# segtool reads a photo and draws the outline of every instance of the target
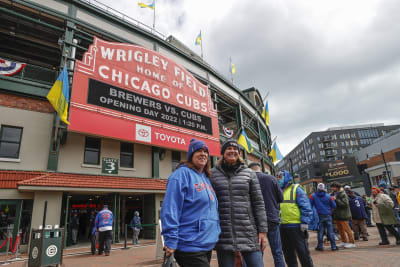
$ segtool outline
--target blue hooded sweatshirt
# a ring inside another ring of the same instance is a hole
[[[209,180],[206,175],[183,165],[171,174],[168,180],[166,193],[161,210],[162,232],[167,247],[181,251],[188,252],[196,252],[212,250],[217,242],[221,231],[219,223],[218,206],[217,198]]]
[[[336,208],[336,204],[332,197],[327,193],[324,191],[318,190],[310,196],[311,205],[315,207],[319,215],[330,215],[332,214],[332,210]]]
[[[300,210],[301,214],[301,222],[305,224],[309,224],[313,219],[313,210],[312,210],[310,202],[305,192],[301,186],[298,186],[296,190],[296,203],[298,206]],[[283,171],[284,173],[283,178],[283,182],[278,181],[283,191],[289,186],[293,183],[293,179],[289,172],[285,171]],[[299,224],[281,224],[281,227],[295,227],[299,226]]]

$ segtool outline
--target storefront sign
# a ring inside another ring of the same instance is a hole
[[[332,180],[332,179],[348,177],[354,176],[358,176],[359,174],[356,163],[354,158],[349,158],[347,159],[339,160],[321,163],[320,164],[320,165],[322,176],[324,180]]]
[[[103,156],[102,161],[102,173],[109,174],[118,174],[118,169],[119,161],[118,159],[110,158],[104,158]]]
[[[159,53],[142,47],[128,44],[107,42],[95,37],[94,42],[83,56],[83,61],[76,61],[70,108],[70,131],[94,134],[122,140],[146,143],[157,146],[181,150],[186,150],[191,139],[195,137],[206,142],[212,155],[219,155],[219,134],[217,114],[210,96],[207,86],[201,83],[182,67]]]

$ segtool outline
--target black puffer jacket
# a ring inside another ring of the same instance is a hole
[[[267,232],[267,220],[263,198],[258,180],[255,173],[250,169],[241,164],[236,170],[229,174],[224,171],[221,166],[217,166],[211,170],[212,174],[210,179],[217,196],[219,205],[218,209],[219,213],[221,232],[216,248],[220,250],[235,251],[256,251],[261,249],[258,243],[258,232]]]

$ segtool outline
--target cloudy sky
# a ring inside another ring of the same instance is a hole
[[[322,131],[330,127],[375,123],[400,124],[400,12],[400,0],[310,0],[306,1],[286,0],[256,0],[252,1],[228,0],[156,0],[156,29],[167,36],[173,35],[199,55],[201,49],[193,44],[197,35],[202,30],[204,59],[223,75],[230,79],[229,66],[229,56],[236,66],[235,85],[242,89],[257,87],[264,96],[269,91],[270,126],[272,137],[276,136],[281,151],[284,156],[309,134],[314,131]],[[97,0],[119,11],[146,24],[153,26],[153,11],[149,9],[142,9],[137,6],[138,0]],[[153,0],[143,0],[145,4]]]

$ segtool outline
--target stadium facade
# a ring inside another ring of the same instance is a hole
[[[186,149],[191,138],[195,137],[203,140],[209,145],[213,165],[217,161],[221,142],[230,137],[235,138],[244,129],[255,151],[250,154],[243,150],[242,154],[247,162],[258,161],[266,172],[271,172],[273,165],[268,155],[271,148],[271,134],[261,115],[263,104],[261,93],[255,87],[242,91],[201,58],[172,36],[167,37],[153,29],[96,1],[58,0],[9,1],[0,0],[0,59],[26,63],[26,68],[12,76],[0,76],[0,210],[5,211],[7,224],[14,227],[14,237],[22,231],[22,244],[28,244],[30,230],[42,224],[44,202],[48,203],[46,224],[64,227],[68,224],[72,212],[78,212],[83,216],[107,202],[115,215],[114,238],[117,242],[135,210],[140,211],[144,225],[143,238],[155,238],[160,209],[166,189],[166,180],[180,160],[186,159]],[[64,66],[67,66],[70,92],[69,125],[60,121],[46,97]],[[87,235],[88,225],[81,224],[80,234]]]

